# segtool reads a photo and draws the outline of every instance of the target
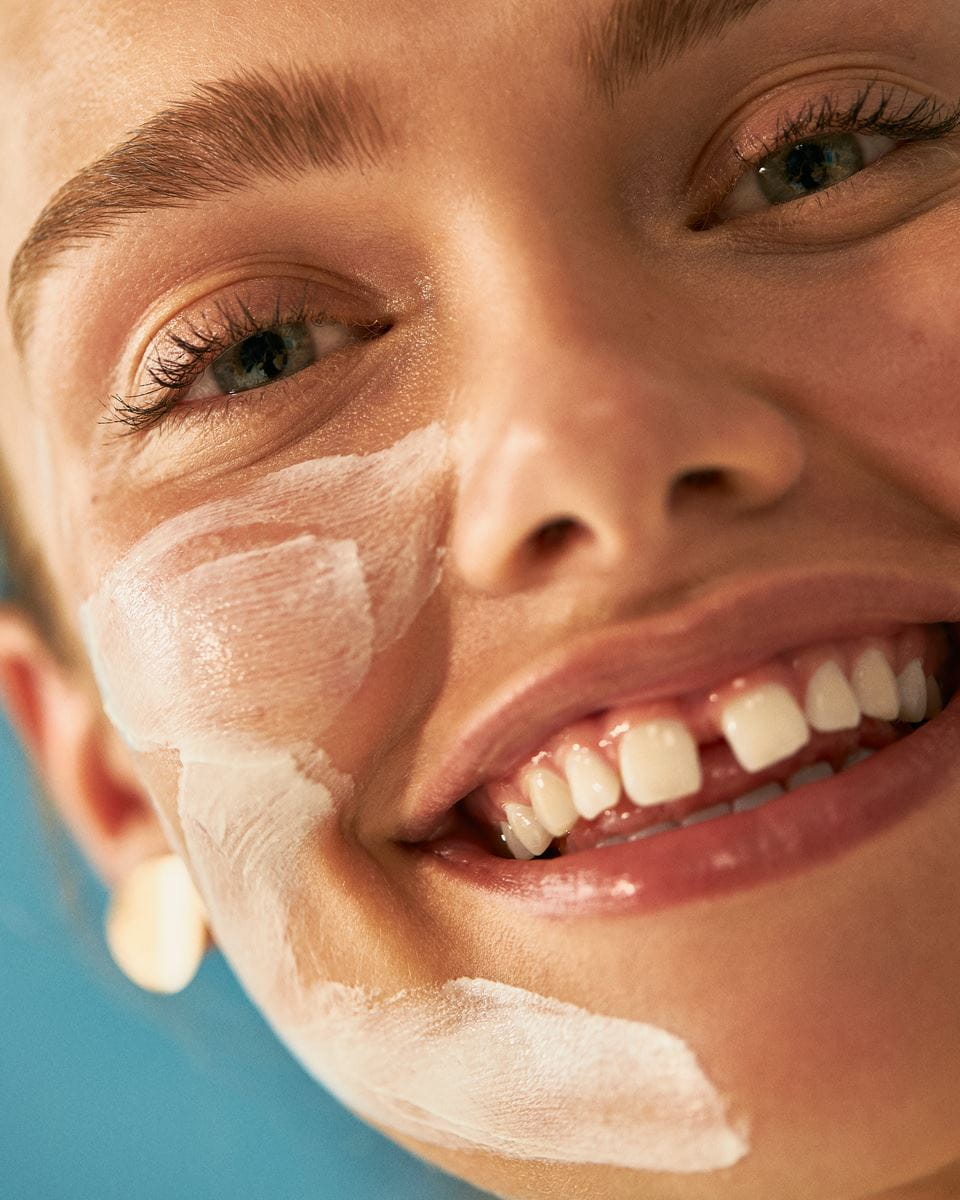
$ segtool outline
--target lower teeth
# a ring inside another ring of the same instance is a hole
[[[754,791],[737,799],[734,803],[733,808],[734,812],[749,811],[785,794],[784,788],[780,785],[774,783]]]
[[[861,748],[851,753],[843,763],[841,770],[847,769],[873,756],[876,752],[872,750]]]

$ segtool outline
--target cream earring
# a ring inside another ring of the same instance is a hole
[[[145,990],[166,994],[174,994],[184,989],[195,976],[204,957],[209,940],[207,912],[182,859],[171,853],[147,858],[128,872],[112,893],[105,921],[106,942],[116,964],[131,981]]]

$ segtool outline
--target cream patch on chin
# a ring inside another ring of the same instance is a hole
[[[749,1152],[745,1124],[736,1129],[728,1120],[726,1106],[684,1040],[654,1025],[596,1014],[576,1006],[492,980],[460,978],[436,987],[410,989],[388,996],[333,983],[317,985],[307,1007],[313,1016],[297,1027],[285,1026],[280,1035],[307,1070],[363,1117],[419,1141],[452,1149],[483,1150],[512,1158],[687,1173],[712,1171],[732,1166]]]

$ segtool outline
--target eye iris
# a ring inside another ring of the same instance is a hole
[[[306,324],[280,326],[252,334],[224,353],[212,365],[212,375],[224,394],[253,389],[310,365],[315,359],[312,342]]]
[[[866,164],[859,142],[853,134],[835,134],[823,138],[805,141],[789,146],[765,159],[758,169],[760,185],[767,199],[774,204],[782,204],[830,187],[847,179],[865,168]]]

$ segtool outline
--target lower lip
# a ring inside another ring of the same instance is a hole
[[[536,913],[563,917],[646,912],[735,892],[800,873],[849,852],[933,802],[942,794],[949,764],[960,763],[960,691],[940,715],[901,740],[833,778],[789,793],[756,809],[633,842],[586,851],[564,857],[523,862],[499,858],[466,839],[449,838],[418,854],[420,868],[430,873],[439,872]]]

